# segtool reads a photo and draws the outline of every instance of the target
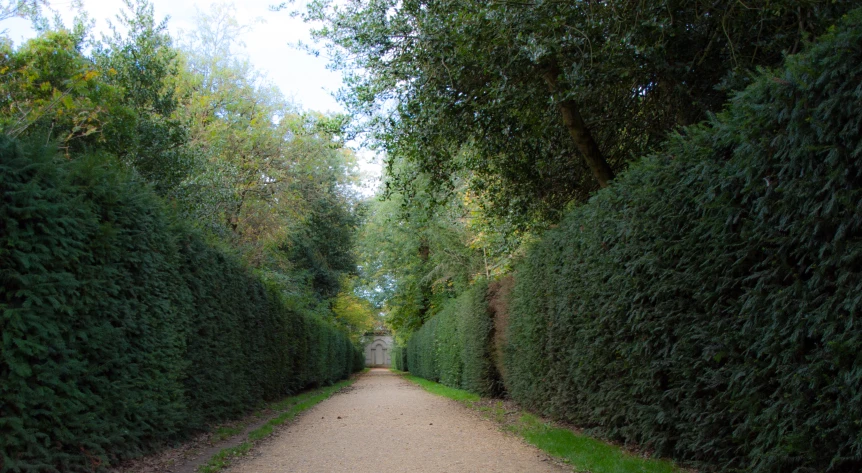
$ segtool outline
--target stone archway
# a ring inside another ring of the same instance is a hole
[[[388,335],[377,335],[370,341],[366,347],[365,352],[366,357],[365,364],[370,367],[387,367],[391,366],[391,349],[393,342],[392,337]]]

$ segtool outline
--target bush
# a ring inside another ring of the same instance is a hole
[[[463,368],[461,384],[460,388],[485,396],[495,396],[502,393],[502,382],[493,360],[495,349],[495,337],[494,323],[488,301],[488,283],[484,281],[479,281],[459,298],[457,318],[461,345],[461,361]]]
[[[413,334],[408,342],[407,351],[408,366],[411,373],[417,376],[434,381],[439,381],[439,372],[437,366],[437,362],[435,336],[439,320],[436,316],[429,320],[418,330]]]
[[[436,360],[435,364],[440,383],[457,388],[461,386],[463,367],[462,354],[464,341],[459,329],[459,306],[463,301],[463,296],[456,299],[449,299],[440,312],[434,316],[436,323],[431,326],[435,329],[430,335],[434,348]]]
[[[414,375],[439,382],[448,386],[467,390],[481,395],[490,396],[499,394],[502,386],[492,358],[494,333],[492,320],[487,301],[488,283],[481,280],[458,297],[445,302],[441,311],[425,324],[412,336],[407,348],[410,371]]]
[[[393,347],[391,356],[392,366],[393,369],[403,371],[410,371],[407,362],[407,347],[399,345],[396,339],[396,345]]]
[[[274,290],[266,287],[235,259],[207,245],[199,235],[172,222],[150,191],[112,164],[112,157],[95,155],[67,160],[39,146],[27,147],[0,136],[0,188],[4,204],[0,208],[0,295],[2,346],[0,360],[0,450],[3,471],[93,471],[153,449],[211,423],[244,413],[259,403],[312,385],[332,383],[360,367],[361,356],[346,335],[321,320],[288,309]]]
[[[717,469],[762,472],[821,471],[851,472],[862,469],[862,332],[859,318],[862,305],[862,96],[862,11],[858,10],[802,54],[787,58],[785,70],[762,74],[718,116],[671,139],[660,154],[643,159],[585,205],[572,210],[558,228],[548,232],[517,269],[509,316],[506,379],[508,392],[523,405],[623,442],[634,442],[676,458],[707,462]]]
[[[504,391],[506,372],[505,374],[504,351],[508,343],[506,337],[507,333],[509,308],[511,291],[514,285],[514,278],[511,274],[489,284],[488,289],[488,308],[491,314],[492,330],[492,336],[490,352],[494,371],[499,374],[499,381],[496,387],[496,391]]]

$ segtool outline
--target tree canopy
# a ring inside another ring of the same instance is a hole
[[[804,40],[820,33],[854,3],[849,1],[694,1],[664,0],[656,2],[621,0],[603,2],[517,1],[466,2],[454,0],[352,0],[347,2],[315,1],[306,12],[306,18],[321,25],[316,33],[349,79],[342,100],[361,120],[357,126],[388,152],[388,190],[399,190],[409,197],[412,189],[425,175],[436,188],[451,189],[460,170],[469,171],[470,183],[488,214],[511,221],[521,228],[555,221],[570,200],[584,201],[595,189],[605,185],[633,158],[655,148],[677,126],[695,123],[721,108],[729,91],[744,85],[755,67],[777,65],[784,54],[797,51]],[[397,161],[410,161],[414,166],[397,166]]]

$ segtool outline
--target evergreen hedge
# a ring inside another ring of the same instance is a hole
[[[518,268],[509,317],[506,377],[508,392],[523,405],[623,442],[633,442],[655,449],[658,454],[709,463],[719,470],[765,472],[860,471],[862,465],[862,142],[862,10],[857,10],[802,54],[788,57],[783,71],[760,74],[751,86],[737,95],[723,113],[672,138],[661,153],[641,160],[586,205],[573,209],[557,228],[547,233]]]
[[[211,423],[242,414],[260,402],[286,395],[308,386],[331,383],[362,367],[362,356],[343,333],[316,317],[289,310],[275,291],[265,286],[235,259],[207,244],[199,234],[173,222],[149,190],[111,163],[111,157],[95,155],[67,159],[46,148],[25,146],[0,136],[0,280],[2,351],[0,362],[0,471],[92,471],[147,452]]]
[[[405,346],[399,345],[396,340],[396,345],[393,347],[391,356],[392,368],[396,370],[405,371],[410,371],[407,363],[407,347]]]
[[[487,300],[488,284],[484,281],[479,281],[458,297],[447,301],[443,306],[440,312],[413,334],[407,346],[407,364],[412,374],[453,387],[467,390],[487,396],[497,395],[501,392],[502,384],[492,359],[494,334],[493,323]]]
[[[436,340],[435,336],[440,318],[435,316],[425,322],[419,330],[412,334],[407,344],[407,363],[410,373],[417,376],[434,381],[440,381],[439,372],[437,367],[436,344]]]

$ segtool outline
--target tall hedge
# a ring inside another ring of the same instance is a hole
[[[260,402],[312,385],[332,383],[361,367],[361,355],[344,334],[312,316],[290,311],[272,289],[266,287],[235,259],[205,243],[199,235],[172,222],[150,191],[111,163],[108,156],[82,156],[69,160],[42,146],[27,147],[0,136],[0,281],[0,337],[0,471],[97,471],[121,459],[137,456],[208,424],[241,414]]]
[[[433,317],[424,323],[422,327],[413,334],[407,344],[407,364],[411,374],[434,381],[440,381],[439,373],[437,365],[436,344],[436,330],[439,324],[440,319],[437,317]]]
[[[547,233],[518,267],[509,315],[506,379],[509,393],[522,404],[618,440],[646,445],[662,455],[705,462],[722,471],[784,472],[862,471],[862,169],[862,11],[857,10],[802,54],[788,57],[784,70],[763,73],[718,116],[671,139],[662,152],[639,162],[588,203],[571,211],[559,227]]]
[[[392,350],[391,356],[392,368],[396,370],[405,371],[409,371],[409,367],[407,363],[407,347],[400,344],[397,340],[396,343]]]
[[[458,297],[446,302],[440,312],[413,334],[407,346],[408,367],[411,373],[418,376],[440,382],[446,385],[467,390],[488,396],[498,395],[503,387],[492,359],[494,332],[494,326],[487,300],[488,284],[484,281],[479,281]]]

